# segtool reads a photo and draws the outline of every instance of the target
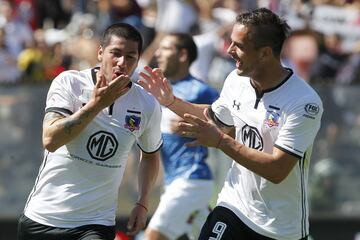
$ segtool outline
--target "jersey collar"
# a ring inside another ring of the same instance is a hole
[[[261,92],[263,93],[270,92],[282,86],[293,74],[293,70],[289,68],[284,68],[289,72],[288,74],[284,79],[283,81],[282,81],[277,85],[271,88],[266,89]],[[253,88],[257,91],[257,89],[250,79],[250,83]]]
[[[259,108],[258,107],[258,105],[264,94],[272,91],[276,89],[281,87],[293,74],[293,71],[289,68],[284,68],[289,72],[288,74],[284,79],[284,80],[279,83],[279,84],[274,87],[267,89],[264,90],[260,92],[255,86],[251,80],[250,78],[250,83],[253,88],[254,88],[256,95],[256,100],[254,106],[255,109]]]

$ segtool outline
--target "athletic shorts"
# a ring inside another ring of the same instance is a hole
[[[58,239],[65,240],[114,240],[115,236],[115,226],[93,225],[86,225],[74,228],[60,228],[48,226],[38,223],[30,219],[24,215],[21,215],[18,222],[18,229],[17,233],[18,235],[17,239],[20,240],[60,240]]]
[[[200,233],[199,240],[207,240],[211,239],[222,240],[242,240],[240,239],[249,240],[247,239],[256,240],[274,240],[274,239],[259,234],[251,229],[240,220],[232,211],[227,208],[220,206],[216,206],[213,210],[209,215]],[[307,237],[300,239],[303,240],[307,240]]]
[[[186,234],[191,235],[197,235],[192,237],[197,239],[199,232],[209,213],[209,204],[213,191],[213,180],[199,180],[179,178],[170,183],[166,188],[160,199],[159,205],[151,219],[149,225],[150,228],[159,231],[169,239],[176,239],[182,235]]]

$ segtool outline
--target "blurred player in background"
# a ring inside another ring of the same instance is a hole
[[[166,106],[183,118],[186,122],[179,123],[179,131],[182,136],[196,138],[189,146],[201,145],[220,149],[234,160],[218,198],[217,205],[209,215],[200,233],[199,240],[218,239],[234,240],[241,239],[261,240],[270,239],[288,240],[293,239],[307,239],[309,234],[308,209],[308,179],[309,165],[313,141],[319,129],[323,109],[321,100],[317,94],[305,81],[294,74],[292,70],[281,66],[280,55],[283,43],[288,35],[289,25],[268,9],[262,8],[249,12],[245,12],[237,16],[231,35],[231,44],[227,50],[236,63],[236,69],[227,76],[219,99],[210,106],[194,104],[178,98],[160,69],[145,67],[145,71],[139,74],[144,78],[139,82],[158,99],[162,105]],[[235,139],[227,134],[235,128]]]
[[[142,37],[135,28],[127,24],[120,23],[109,26],[104,33],[98,52],[100,67],[79,71],[65,71],[54,79],[48,93],[43,124],[43,143],[45,150],[44,159],[34,186],[25,206],[24,213],[19,219],[18,232],[18,239],[24,240],[41,239],[74,239],[88,240],[92,239],[113,240],[115,236],[115,221],[118,198],[118,191],[132,145],[136,142],[142,151],[138,174],[139,197],[131,213],[128,225],[128,235],[134,235],[146,225],[149,193],[157,177],[159,166],[159,150],[162,144],[162,140],[160,128],[161,110],[159,103],[141,87],[131,82],[129,77],[137,66],[142,47]]]
[[[209,212],[209,202],[213,192],[213,177],[210,168],[206,162],[208,155],[208,149],[202,146],[192,147],[187,147],[185,144],[195,139],[179,136],[176,132],[176,128],[181,118],[167,108],[172,104],[163,107],[163,114],[161,128],[163,134],[164,144],[161,150],[161,156],[164,169],[165,190],[161,197],[159,205],[150,222],[145,234],[146,240],[155,240],[176,239],[185,234],[189,235],[190,238],[197,239],[200,230]],[[175,33],[165,35],[155,53],[155,58],[159,68],[164,72],[164,76],[170,81],[174,92],[178,97],[187,101],[198,104],[210,104],[218,98],[218,94],[216,90],[205,83],[193,77],[189,72],[189,68],[191,64],[197,57],[197,48],[191,36],[183,33]]]

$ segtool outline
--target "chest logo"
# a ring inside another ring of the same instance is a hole
[[[141,117],[134,115],[126,115],[125,120],[124,128],[125,126],[125,128],[130,130],[132,132],[135,130],[139,130],[140,123],[141,121]]]
[[[242,127],[242,140],[243,144],[251,148],[261,151],[263,150],[263,140],[258,130],[252,126],[246,125]]]
[[[305,109],[305,111],[309,114],[313,116],[317,115],[319,112],[319,106],[317,104],[313,103],[308,103],[310,104],[306,104]]]
[[[279,121],[280,117],[279,113],[278,113],[274,111],[267,111],[266,114],[264,122],[265,125],[269,127],[269,128],[278,126],[279,125]]]
[[[112,157],[116,152],[118,145],[118,143],[115,136],[111,133],[103,131],[99,131],[90,136],[90,137],[87,144],[87,148],[88,152],[92,158],[93,158],[100,161],[104,161]]]

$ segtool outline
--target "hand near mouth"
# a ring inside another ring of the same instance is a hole
[[[94,88],[92,99],[92,101],[102,109],[107,107],[111,105],[117,99],[121,96],[125,94],[129,89],[129,84],[131,81],[129,76],[124,74],[119,75],[117,76],[109,82],[107,82],[103,73],[103,71],[100,67],[100,69],[97,76],[97,82]]]
[[[127,74],[118,70],[116,71],[114,71],[112,75],[112,80],[111,81],[117,78],[122,75],[127,75]]]

